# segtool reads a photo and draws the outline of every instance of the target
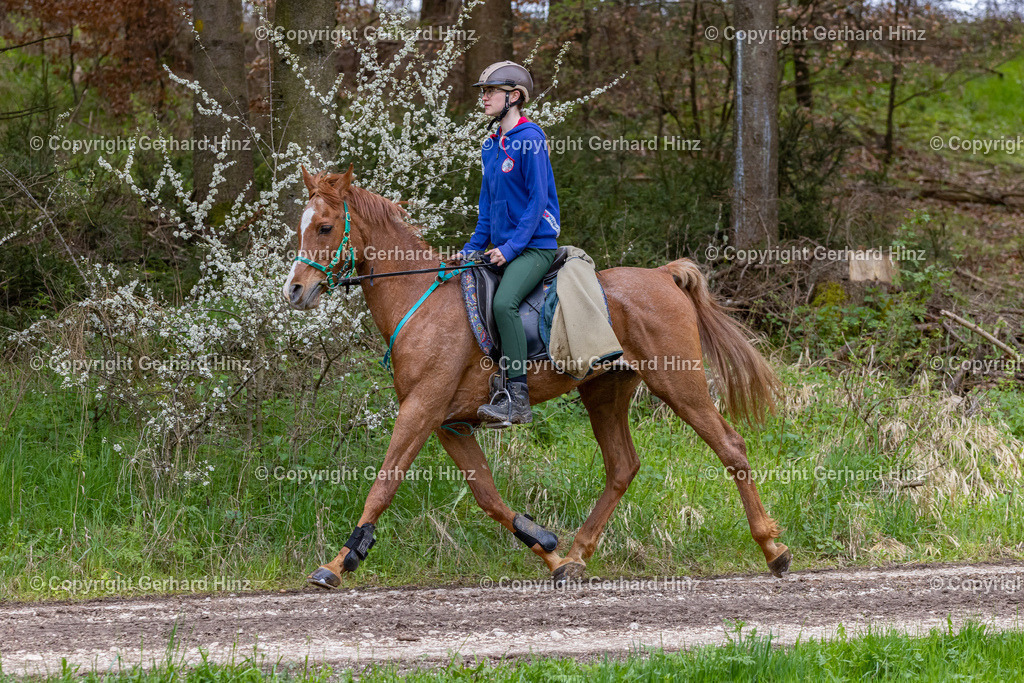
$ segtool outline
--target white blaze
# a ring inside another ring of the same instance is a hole
[[[315,209],[311,206],[307,206],[302,216],[301,221],[301,225],[300,232],[304,233],[307,228],[312,220],[315,213]]]
[[[303,213],[301,219],[299,235],[298,254],[302,254],[302,245],[306,231],[310,224],[317,210],[313,206],[313,201],[311,201]],[[286,299],[290,299],[290,291],[293,279],[294,279],[299,262],[294,260],[290,272],[284,283],[282,290],[283,294]]]

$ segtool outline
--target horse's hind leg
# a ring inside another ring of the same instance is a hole
[[[561,567],[556,570],[554,579],[573,578],[581,575],[587,559],[595,552],[600,537],[614,510],[638,471],[640,464],[631,436],[628,421],[628,411],[633,393],[640,380],[638,375],[631,371],[617,371],[607,373],[580,385],[579,390],[603,457],[606,479],[604,491],[575,537],[574,542]]]
[[[554,571],[563,560],[555,551],[557,539],[553,534],[523,515],[513,512],[502,499],[496,487],[484,454],[474,436],[457,434],[442,428],[435,431],[442,445],[462,472],[479,506],[492,518],[514,534],[547,564],[549,570]]]
[[[761,549],[772,573],[778,577],[788,570],[792,555],[785,545],[774,542],[780,533],[777,524],[764,509],[751,473],[744,440],[716,409],[707,389],[706,377],[702,369],[666,370],[641,371],[644,380],[653,393],[667,403],[679,417],[689,424],[717,455],[737,486],[753,537]]]

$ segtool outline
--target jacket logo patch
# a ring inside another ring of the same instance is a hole
[[[547,210],[545,210],[542,215],[542,216],[549,224],[555,232],[556,236],[560,234],[560,226],[555,220],[552,214]]]

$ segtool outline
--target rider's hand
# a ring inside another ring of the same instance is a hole
[[[450,265],[457,266],[461,265],[465,260],[463,255],[460,251],[450,258]]]
[[[486,252],[486,254],[489,258],[491,263],[498,266],[504,266],[507,262],[505,258],[501,252],[499,248],[494,248]]]

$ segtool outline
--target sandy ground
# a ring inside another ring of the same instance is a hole
[[[318,590],[180,595],[0,605],[0,663],[7,674],[35,674],[60,671],[61,657],[83,668],[104,671],[132,664],[150,665],[167,660],[169,642],[177,661],[198,661],[201,647],[213,661],[240,661],[255,655],[265,663],[310,661],[355,668],[375,662],[399,662],[403,668],[462,659],[516,659],[538,655],[586,658],[626,655],[644,646],[669,650],[726,642],[737,620],[782,642],[832,636],[841,623],[850,635],[872,628],[894,627],[916,635],[951,619],[957,624],[972,618],[998,629],[1023,628],[1024,563],[975,565],[946,565],[796,572],[781,580],[765,575],[706,578],[630,579],[587,578],[563,591],[541,580],[484,581],[477,587]]]

